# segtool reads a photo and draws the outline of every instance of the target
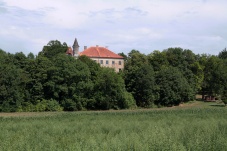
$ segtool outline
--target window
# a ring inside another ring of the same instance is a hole
[[[112,64],[115,64],[115,61],[112,61]]]
[[[109,64],[109,62],[110,61],[106,60],[106,64]]]
[[[100,64],[103,64],[103,60],[100,60]]]
[[[121,65],[121,61],[119,61],[119,65]]]

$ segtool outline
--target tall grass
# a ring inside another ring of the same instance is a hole
[[[67,113],[63,112],[52,116],[24,117],[0,117],[0,150],[19,150],[24,151],[29,150],[90,150],[173,150],[227,150],[227,121],[226,117],[227,113],[227,108],[213,108],[206,108],[168,110],[137,111],[115,112],[77,112]]]

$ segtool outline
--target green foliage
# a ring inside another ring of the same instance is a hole
[[[147,55],[141,53],[137,50],[132,50],[128,55],[121,53],[125,60],[125,69],[119,73],[115,73],[112,69],[99,67],[101,66],[86,56],[80,56],[76,59],[65,54],[68,47],[66,43],[62,43],[57,40],[53,40],[46,45],[36,58],[31,52],[26,56],[21,52],[13,54],[7,53],[0,49],[0,111],[4,112],[27,111],[48,111],[61,110],[54,107],[59,105],[65,111],[121,109],[141,107],[168,106],[177,105],[182,102],[193,100],[196,93],[202,93],[202,95],[211,95],[224,99],[227,93],[227,71],[226,48],[217,56],[212,56],[204,54],[200,55],[195,55],[191,50],[179,48],[169,48],[161,52],[157,50]]]
[[[128,56],[122,52],[123,53],[119,53],[117,54],[123,57],[125,62],[127,62]]]
[[[165,52],[161,52],[157,50],[154,51],[146,57],[148,57],[149,64],[154,68],[154,71],[158,71],[161,70],[161,69],[169,66],[169,61],[168,63],[167,57]]]
[[[84,55],[80,56],[79,55],[78,60],[79,60],[84,63],[86,64],[89,69],[91,76],[91,80],[94,81],[96,80],[99,73],[101,69],[100,64],[97,63],[93,60],[92,60],[86,56]]]
[[[52,99],[48,100],[46,100],[42,99],[41,101],[39,100],[36,101],[36,104],[33,104],[29,102],[24,102],[21,107],[22,108],[20,108],[16,111],[25,112],[37,112],[52,111],[62,111],[62,108],[57,101]]]
[[[23,71],[23,70],[17,68],[15,65],[11,64],[1,64],[0,67],[1,72],[0,73],[0,84],[1,82],[0,89],[0,105],[2,109],[1,110],[5,112],[11,112],[16,111],[16,108],[22,103],[25,98],[26,91],[25,89],[26,79],[23,77],[27,77],[26,76]]]
[[[124,92],[124,95],[122,101],[118,102],[118,106],[123,109],[135,109],[137,106],[132,94],[128,92]]]
[[[223,59],[227,59],[227,49],[226,48],[222,50],[218,55],[219,58]]]
[[[57,40],[53,40],[51,41],[47,44],[47,45],[43,47],[43,50],[38,54],[41,55],[42,55],[48,58],[51,58],[60,53],[61,54],[65,54],[68,48],[67,44],[65,43],[61,44],[61,42]]]
[[[173,67],[168,67],[170,68],[162,69],[156,76],[156,83],[158,87],[157,92],[159,94],[159,98],[156,103],[167,106],[177,105],[181,103],[182,102],[193,100],[194,96],[194,94],[190,85],[182,74],[177,68]]]
[[[227,80],[226,82],[227,74],[227,66],[226,68],[227,63],[226,60],[223,60],[215,56],[210,56],[208,57],[207,58],[207,62],[206,62],[204,71],[205,75],[202,87],[202,91],[206,92],[210,95],[215,96],[222,95],[224,91],[226,88]]]
[[[154,72],[152,66],[148,65],[148,60],[146,56],[135,50],[132,50],[129,54],[129,55],[128,59],[125,65],[124,73],[126,88],[133,96],[135,98],[137,106],[144,107],[149,107],[153,105],[154,104],[155,96],[154,92],[155,86]]]
[[[114,70],[107,68],[102,68],[101,72],[100,72],[96,81],[94,89],[95,89],[94,98],[97,102],[97,108],[100,109],[108,109],[129,108],[134,105],[134,101],[127,93],[125,87],[124,82],[121,76],[114,72]],[[128,98],[129,98],[129,100],[125,100]]]
[[[153,105],[154,104],[155,96],[154,89],[155,91],[155,85],[154,72],[151,66],[145,64],[140,67],[140,68],[129,71],[125,74],[126,76],[125,80],[126,82],[127,90],[132,93],[136,101],[136,104],[141,107],[148,107]]]
[[[31,51],[27,56],[28,59],[35,59],[35,56]]]
[[[129,52],[126,64],[125,65],[125,71],[128,71],[136,69],[141,67],[142,65],[147,64],[148,64],[147,56],[143,54],[142,54],[137,50],[131,50],[133,51]]]
[[[226,107],[227,103],[227,99],[225,98],[222,100]]]

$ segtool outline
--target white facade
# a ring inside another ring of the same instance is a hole
[[[124,69],[124,59],[108,58],[90,58],[95,61],[101,65],[101,67],[105,67],[114,68],[116,72],[118,72]]]

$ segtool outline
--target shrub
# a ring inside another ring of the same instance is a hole
[[[226,107],[227,103],[227,99],[223,99],[222,101],[225,105]]]
[[[35,105],[29,102],[24,102],[22,106],[22,108],[19,108],[21,109],[17,111],[30,112],[36,112],[51,111],[62,111],[62,108],[57,101],[52,99],[48,100],[43,99],[40,101],[39,99],[36,103],[38,104],[35,104]]]
[[[62,105],[64,109],[64,111],[74,111],[78,108],[76,108],[76,103],[74,102],[70,99],[65,99],[67,100],[64,100]]]
[[[49,100],[44,100],[42,101],[46,101],[46,106],[45,111],[62,111],[62,108],[56,100],[51,99]]]
[[[129,109],[133,108],[136,108],[136,102],[133,97],[131,93],[128,92],[124,92],[124,96],[121,102],[120,100],[118,103],[118,106],[123,109],[126,109],[131,108]]]

